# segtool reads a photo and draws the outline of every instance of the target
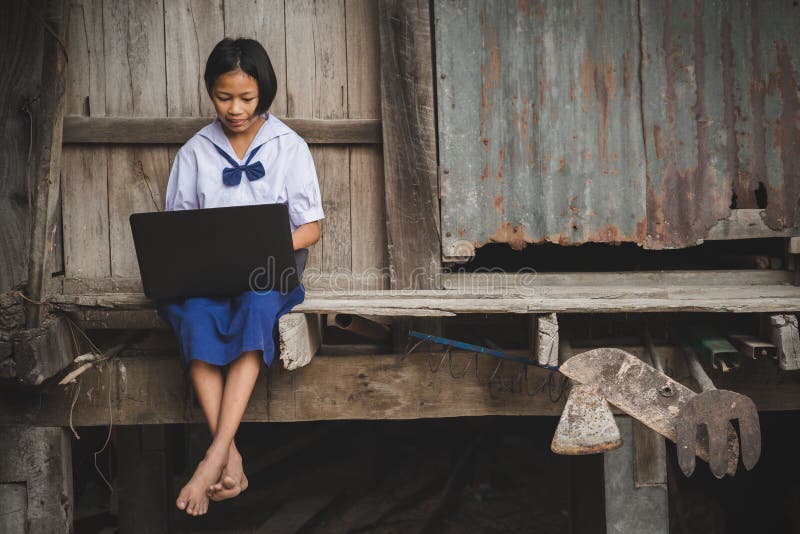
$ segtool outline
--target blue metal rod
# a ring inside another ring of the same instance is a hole
[[[457,348],[468,351],[492,356],[496,358],[514,361],[528,365],[532,365],[550,370],[558,370],[560,366],[541,364],[534,360],[518,356],[510,355],[500,350],[489,348],[468,343],[410,330],[408,335],[415,338]]]

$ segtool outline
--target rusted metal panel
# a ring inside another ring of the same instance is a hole
[[[755,192],[761,182],[766,196],[766,225],[775,230],[800,225],[800,163],[800,111],[797,80],[800,39],[796,30],[800,10],[794,2],[782,0],[701,2],[696,0],[666,0],[641,3],[643,44],[642,93],[648,168],[648,248],[667,248],[687,246],[702,238],[716,221],[729,215],[732,203],[738,208],[764,207]]]
[[[754,193],[763,182],[768,226],[774,230],[800,225],[800,105],[798,101],[800,38],[793,27],[800,18],[800,7],[790,0],[744,1],[655,0],[651,2],[508,2],[435,0],[436,54],[441,177],[443,252],[445,256],[469,255],[472,248],[493,241],[510,243],[515,249],[534,242],[570,243],[631,241],[653,249],[686,247],[696,244],[718,220],[729,216],[732,208],[754,208],[765,203]]]
[[[638,84],[639,56],[638,11],[635,2],[588,3],[578,0],[549,3],[436,0],[435,11],[443,240],[444,255],[457,255],[463,241],[479,246],[489,241],[506,242],[518,249],[528,242],[580,243],[590,241],[639,241],[644,237],[645,223],[644,157]]]

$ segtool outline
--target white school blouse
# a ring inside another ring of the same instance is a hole
[[[291,232],[303,224],[324,218],[318,180],[313,160],[307,144],[301,137],[273,115],[267,112],[265,121],[261,126],[243,159],[237,157],[218,118],[198,132],[183,145],[176,155],[169,178],[166,194],[165,207],[166,211],[274,203],[286,204],[289,212]],[[232,165],[215,149],[214,143],[242,166],[255,148],[260,147],[250,164],[260,161],[265,168],[265,176],[253,181],[249,180],[243,171],[239,185],[232,186],[224,185],[222,177],[223,169]]]

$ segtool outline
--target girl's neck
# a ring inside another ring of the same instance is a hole
[[[263,116],[259,115],[256,119],[245,131],[239,132],[232,132],[222,123],[224,133],[232,143],[235,142],[245,142],[250,143],[254,138],[265,121],[266,120]]]
[[[265,121],[264,117],[258,115],[258,118],[252,123],[248,129],[242,132],[231,132],[223,125],[223,130],[225,133],[234,152],[239,159],[243,159],[252,144],[253,141],[258,132]]]

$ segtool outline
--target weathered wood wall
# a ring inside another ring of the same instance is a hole
[[[257,38],[267,49],[279,79],[279,92],[270,110],[279,117],[329,119],[380,119],[377,4],[369,0],[244,1],[240,0],[132,0],[125,2],[86,1],[72,6],[68,39],[69,63],[67,115],[95,117],[214,117],[202,78],[205,61],[213,46],[224,36]],[[129,213],[162,209],[171,162],[180,145],[65,145],[63,164],[65,279],[136,280],[139,274],[128,222]],[[312,146],[326,213],[320,242],[312,248],[307,267],[332,272],[342,268],[357,274],[387,265],[382,152],[380,145],[338,145]]]

